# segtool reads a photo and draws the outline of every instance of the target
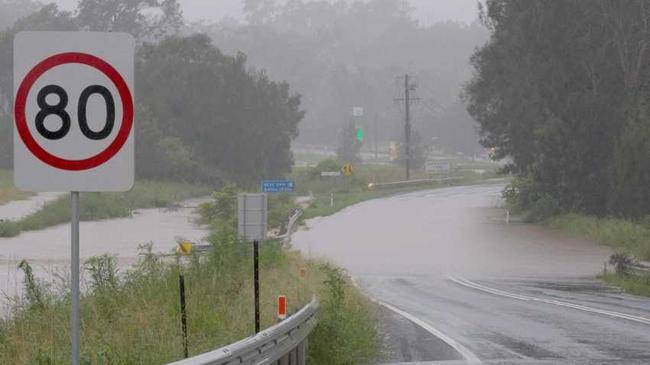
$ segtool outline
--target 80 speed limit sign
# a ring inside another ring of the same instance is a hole
[[[124,191],[132,188],[134,177],[134,138],[133,134],[134,112],[133,88],[134,40],[130,35],[122,33],[62,32],[23,32],[16,35],[14,43],[14,173],[16,186],[26,191]]]

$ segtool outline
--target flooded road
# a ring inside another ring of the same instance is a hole
[[[210,198],[187,200],[177,209],[146,209],[134,211],[133,217],[90,222],[80,222],[80,252],[82,263],[85,258],[106,253],[116,255],[121,266],[132,264],[137,260],[140,245],[152,243],[154,252],[169,252],[176,247],[176,239],[181,237],[196,242],[201,241],[207,234],[206,230],[195,225],[194,221],[197,217],[194,213],[196,206]],[[20,260],[26,259],[33,265],[37,277],[51,278],[52,274],[61,273],[66,276],[69,271],[70,243],[70,224],[65,224],[38,231],[24,232],[17,237],[9,238],[0,238],[0,291],[11,297],[20,291],[22,274],[15,269]]]
[[[447,188],[406,194],[359,204],[330,217],[308,221],[308,229],[295,233],[292,243],[308,256],[332,261],[346,268],[363,290],[393,312],[407,319],[411,326],[389,324],[387,331],[397,349],[391,361],[396,362],[463,360],[467,363],[509,364],[536,363],[563,364],[650,363],[650,300],[621,293],[618,289],[605,286],[595,278],[611,252],[607,248],[534,225],[504,222],[502,209],[497,209],[502,185]],[[435,338],[423,351],[422,328]]]
[[[30,214],[35,212],[42,208],[43,205],[55,200],[66,193],[49,192],[45,193],[40,193],[29,198],[30,199],[12,201],[2,205],[0,205],[0,220],[18,220],[25,217]]]

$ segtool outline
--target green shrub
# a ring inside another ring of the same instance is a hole
[[[561,207],[559,201],[555,198],[549,194],[544,193],[535,200],[531,202],[528,208],[528,214],[527,219],[533,222],[539,222],[556,215],[561,212]]]
[[[323,265],[319,268],[325,273],[326,277],[321,309],[317,326],[310,340],[309,363],[317,365],[336,364],[359,364],[368,363],[376,359],[380,351],[380,340],[375,325],[376,319],[371,311],[367,299],[362,297],[349,287],[349,282],[340,268],[327,265]]]
[[[3,221],[0,221],[0,237],[13,237],[17,236],[20,232],[21,230],[19,225],[15,222],[7,220]]]

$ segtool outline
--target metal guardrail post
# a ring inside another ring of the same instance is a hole
[[[278,362],[279,365],[289,365],[289,355],[287,354],[288,355],[284,355]]]
[[[297,365],[306,365],[307,353],[307,346],[308,340],[306,337],[298,346],[296,350],[297,354]]]

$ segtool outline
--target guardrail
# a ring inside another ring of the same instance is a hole
[[[274,238],[281,239],[282,239],[285,244],[288,244],[291,238],[294,228],[295,230],[295,225],[298,220],[303,213],[302,209],[296,208],[292,213],[292,214],[289,218],[289,220],[286,227],[286,233],[282,235],[276,237]]]
[[[190,358],[175,362],[168,365],[230,365],[234,364],[257,365],[289,365],[306,365],[308,336],[317,323],[316,315],[318,303],[315,298],[310,303],[285,320],[253,336],[218,349]]]
[[[650,273],[650,267],[640,263],[635,263],[631,264],[625,265],[627,270],[644,273]]]
[[[427,179],[423,179],[400,181],[384,183],[372,183],[368,184],[368,188],[372,189],[391,188],[403,186],[410,186],[423,184],[436,183],[441,183],[445,182],[462,180],[464,177],[446,177],[448,178]]]

